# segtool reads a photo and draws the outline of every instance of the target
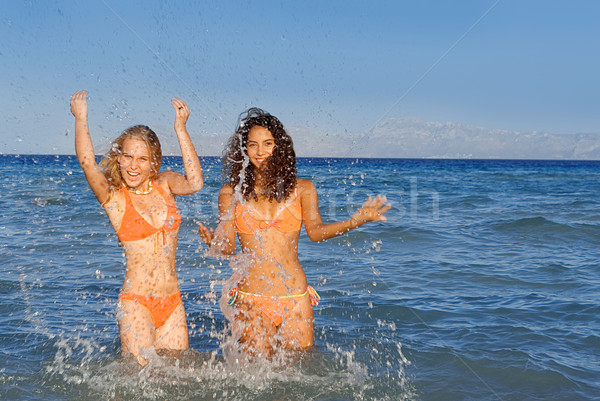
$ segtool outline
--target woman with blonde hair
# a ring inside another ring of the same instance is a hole
[[[199,224],[200,237],[217,253],[232,254],[236,251],[236,233],[243,253],[248,256],[249,265],[229,294],[229,302],[234,308],[232,331],[250,355],[270,355],[279,349],[306,349],[314,344],[312,307],[318,302],[319,296],[307,282],[306,276],[298,258],[298,239],[303,224],[310,240],[321,241],[337,236],[371,221],[386,221],[384,213],[391,208],[384,197],[369,198],[348,220],[327,224],[323,223],[319,210],[317,190],[310,180],[296,178],[296,159],[292,140],[278,119],[258,108],[251,108],[242,117],[225,153],[224,166],[230,181],[221,188],[219,195],[219,224],[216,231]]]
[[[104,209],[123,247],[126,260],[125,278],[119,298],[117,315],[123,355],[133,355],[140,364],[146,364],[150,355],[156,350],[183,350],[188,348],[188,332],[185,313],[178,285],[175,262],[178,234],[181,217],[174,201],[175,195],[188,195],[198,191],[204,186],[200,162],[186,128],[186,123],[190,113],[187,103],[176,97],[171,101],[176,115],[174,126],[182,153],[186,176],[174,171],[160,171],[162,155],[160,143],[156,134],[148,126],[138,125],[126,129],[112,144],[111,150],[98,166],[96,162],[88,124],[87,91],[78,91],[72,95],[70,103],[75,120],[75,141],[76,155],[92,191]]]

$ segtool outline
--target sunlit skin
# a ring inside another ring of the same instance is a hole
[[[115,231],[119,230],[126,208],[125,190],[129,193],[134,209],[153,227],[162,227],[167,216],[167,206],[163,197],[155,190],[151,190],[152,165],[151,152],[144,140],[137,138],[125,138],[118,161],[119,172],[123,181],[123,187],[112,187],[107,178],[97,165],[88,126],[86,91],[78,91],[71,97],[71,109],[75,119],[76,153],[89,185],[104,209]],[[164,297],[174,294],[179,290],[175,265],[178,231],[174,230],[133,241],[122,241],[126,261],[126,269],[122,291],[145,296]],[[179,304],[162,327],[155,328],[150,312],[143,306],[131,300],[123,300],[118,303],[117,315],[123,355],[134,355],[140,364],[146,364],[148,354],[158,350],[180,351],[188,348],[188,331],[183,303]],[[171,101],[175,112],[175,129],[182,153],[186,175],[173,171],[160,172],[153,180],[170,197],[195,193],[203,187],[202,171],[197,155],[185,126],[190,113],[186,103],[176,98]]]
[[[149,189],[148,185],[150,181],[150,177],[152,173],[151,158],[150,152],[146,144],[143,140],[134,138],[127,138],[123,144],[122,155],[118,158],[121,175],[127,187],[144,192]]]
[[[254,126],[248,133],[247,149],[246,152],[250,162],[256,167],[260,169],[261,166],[272,153],[275,146],[275,141],[273,136],[270,131],[266,128],[258,126]]]
[[[247,273],[238,283],[239,289],[245,292],[277,297],[304,293],[307,288],[306,276],[298,258],[298,241],[300,232],[282,232],[272,228],[251,234],[237,233],[242,252],[251,256]],[[294,298],[294,306],[282,325],[276,326],[250,302],[235,301],[236,318],[232,324],[232,332],[237,334],[250,355],[271,355],[278,349],[305,349],[314,345],[314,323],[313,312],[309,296]],[[320,241],[337,236],[370,221],[386,221],[384,213],[391,208],[385,197],[370,198],[348,221],[324,224],[319,213],[317,192],[313,182],[298,178],[295,191],[302,207],[302,222],[311,241]],[[201,238],[213,248],[224,254],[233,254],[236,248],[235,241],[236,233],[231,211],[237,201],[233,188],[228,183],[221,188],[219,195],[220,222],[216,232],[200,223],[199,230]],[[255,189],[258,194],[262,193],[261,168],[276,146],[273,136],[269,130],[260,126],[253,126],[248,134],[246,154],[250,162],[257,168]],[[257,200],[249,199],[245,207],[255,210],[267,221],[273,221],[285,207],[296,200],[296,195],[292,194],[291,198],[282,202],[270,201],[260,194]]]

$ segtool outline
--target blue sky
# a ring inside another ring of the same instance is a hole
[[[128,126],[139,123],[150,125],[161,135],[172,135],[171,97],[178,96],[187,101],[193,111],[188,126],[201,155],[203,142],[230,135],[240,112],[255,105],[279,117],[286,126],[306,127],[319,135],[365,132],[384,119],[414,116],[436,122],[454,121],[488,128],[566,134],[585,132],[600,133],[600,56],[597,41],[600,36],[600,1],[519,1],[515,0],[441,1],[199,1],[33,0],[0,2],[1,153],[73,153],[73,122],[67,99],[77,88],[90,91],[90,125],[97,150]]]

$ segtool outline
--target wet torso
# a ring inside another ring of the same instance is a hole
[[[113,227],[119,235],[124,251],[127,263],[125,279],[123,285],[123,291],[148,296],[164,296],[174,294],[178,289],[177,278],[175,264],[178,230],[180,219],[178,212],[167,186],[159,182],[155,184],[156,189],[147,195],[137,195],[124,188],[115,191],[112,197],[104,206]]]
[[[239,284],[241,290],[253,293],[276,296],[297,294],[305,291],[307,286],[305,273],[298,260],[298,242],[302,220],[300,201],[296,190],[289,199],[280,203],[261,198],[257,201],[249,200],[243,204],[237,203],[235,209],[236,229],[243,252],[251,256],[250,265],[246,274]]]

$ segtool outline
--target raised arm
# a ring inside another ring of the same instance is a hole
[[[86,98],[88,91],[76,91],[70,99],[71,111],[75,118],[75,149],[78,160],[84,172],[87,181],[99,202],[102,204],[110,197],[110,186],[107,179],[99,168],[95,160],[95,155],[89,130],[88,119],[88,107]]]
[[[185,102],[178,98],[174,98],[171,103],[175,111],[175,121],[174,126],[178,139],[181,151],[185,172],[185,176],[175,172],[166,172],[162,173],[167,179],[172,192],[176,195],[188,195],[199,191],[204,185],[201,165],[196,151],[192,143],[186,127],[186,124],[190,114],[190,110]]]
[[[301,199],[303,218],[305,229],[311,241],[321,241],[329,239],[342,234],[360,226],[370,221],[387,221],[384,215],[391,207],[387,202],[386,197],[378,195],[373,200],[370,196],[362,207],[355,212],[350,220],[336,222],[328,224],[324,224],[319,211],[317,191],[313,183],[306,180],[298,181],[302,183]]]
[[[208,244],[212,252],[228,255],[234,254],[236,249],[234,219],[234,214],[232,206],[233,194],[233,189],[228,185],[224,185],[219,192],[219,199],[218,203],[219,209],[219,222],[216,230],[209,229],[201,223],[199,225],[199,233],[203,241]]]

